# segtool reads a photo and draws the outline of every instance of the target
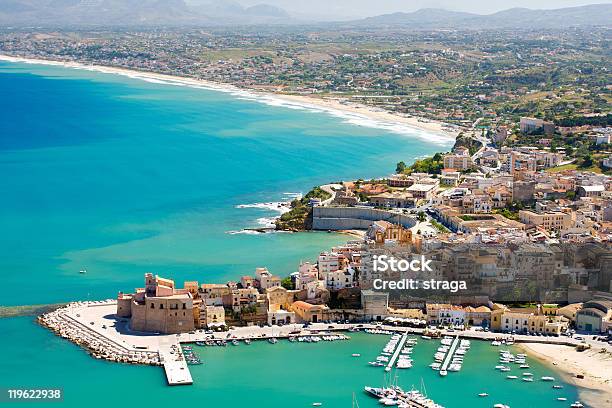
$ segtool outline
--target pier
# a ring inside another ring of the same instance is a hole
[[[459,336],[456,336],[451,345],[440,368],[440,372],[447,370],[448,367],[454,354],[456,349],[459,344],[460,340]]]
[[[187,363],[182,353],[180,345],[178,341],[172,343],[164,342],[160,342],[159,354],[161,363],[164,369],[168,385],[191,385],[193,382]]]
[[[385,369],[385,371],[390,371],[394,365],[407,339],[408,335],[408,333],[404,333],[400,339],[396,348]]]

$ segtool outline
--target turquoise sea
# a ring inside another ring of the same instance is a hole
[[[409,161],[450,147],[449,143],[416,130],[392,129],[352,118],[280,104],[272,99],[262,103],[247,96],[139,80],[120,76],[58,67],[0,62],[0,267],[4,288],[0,306],[35,304],[111,297],[140,285],[146,270],[178,281],[223,282],[252,272],[256,266],[267,266],[273,273],[284,276],[294,271],[300,260],[313,260],[317,253],[348,238],[339,234],[313,233],[234,234],[229,232],[260,226],[261,218],[273,217],[276,213],[259,208],[236,208],[240,205],[279,201],[324,182],[389,174],[399,160]],[[383,383],[382,371],[367,366],[387,338],[357,334],[352,341],[329,344],[255,344],[236,348],[200,350],[206,365],[193,368],[194,387],[168,388],[160,368],[117,365],[92,359],[80,349],[37,326],[31,317],[0,319],[0,349],[3,355],[0,367],[0,386],[64,386],[67,406],[102,406],[139,401],[157,403],[196,402],[212,406],[297,407],[320,401],[327,407],[350,407],[354,391],[361,407],[378,405],[361,393],[362,385]],[[484,344],[474,346],[463,372],[440,380],[427,367],[433,355],[433,345],[420,344],[423,363],[401,375],[398,382],[407,386],[424,381],[430,395],[448,406],[492,406],[492,401],[480,401],[474,395],[485,390],[511,406],[559,406],[547,384],[509,383],[493,371],[497,351]],[[577,390],[568,386],[563,392],[572,401]],[[353,352],[362,352],[361,360],[349,357]],[[547,370],[536,364],[533,370]]]

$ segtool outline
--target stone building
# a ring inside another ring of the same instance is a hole
[[[155,332],[167,334],[193,331],[196,325],[194,318],[194,308],[193,296],[188,289],[176,289],[173,280],[163,278],[147,273],[145,277],[145,288],[138,288],[134,294],[125,294],[120,292],[117,299],[117,316],[130,318],[130,329],[136,331]]]

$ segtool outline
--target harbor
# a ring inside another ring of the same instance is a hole
[[[484,341],[477,342],[479,349],[494,353],[505,351],[491,344],[520,342],[522,336],[507,336],[499,334],[478,332],[445,334],[439,342],[424,335],[423,329],[387,326],[376,324],[313,324],[307,327],[300,325],[238,327],[226,332],[207,333],[203,331],[173,335],[165,335],[130,331],[124,321],[113,314],[117,303],[113,300],[92,302],[75,302],[39,317],[39,322],[61,336],[84,348],[95,358],[116,362],[140,365],[163,366],[167,385],[193,385],[199,380],[193,376],[194,371],[199,374],[208,370],[218,356],[244,349],[248,351],[265,347],[282,350],[288,347],[307,347],[299,352],[310,349],[325,353],[328,348],[337,349],[323,343],[343,343],[347,345],[346,357],[359,366],[367,366],[359,357],[368,353],[372,349],[358,346],[364,337],[376,342],[385,342],[386,362],[377,361],[389,374],[404,372],[396,369],[409,368],[420,376],[428,365],[414,366],[412,361],[417,340],[409,335],[420,334],[424,336],[421,353],[426,353],[438,344],[446,343],[449,348],[442,362],[448,371],[452,371],[451,366],[460,362],[457,358],[462,356],[459,352],[469,346],[468,338],[477,338]],[[534,372],[535,383],[550,384],[547,388],[556,393],[550,398],[567,398],[570,403],[576,396],[563,394],[563,389],[551,388],[552,385],[561,385],[557,380],[551,382],[543,377],[553,377],[549,374],[538,375]],[[517,368],[526,362],[518,353],[514,353]],[[529,379],[514,384],[530,385]],[[556,340],[572,341],[572,339],[546,339],[546,341]],[[502,358],[509,359],[509,354],[502,354]],[[358,342],[354,343],[354,336],[360,337]],[[478,389],[474,396],[485,391]],[[521,370],[527,372],[534,371],[526,368]],[[318,342],[322,347],[314,347]],[[402,361],[411,363],[405,366]]]

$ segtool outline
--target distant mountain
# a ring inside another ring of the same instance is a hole
[[[245,8],[236,0],[0,0],[0,27],[32,25],[43,26],[128,26],[151,25],[234,25],[257,24],[300,24],[300,20],[292,17],[283,9],[267,4],[260,4]],[[535,10],[516,8],[485,15],[428,8],[409,13],[393,13],[349,22],[324,23],[325,26],[378,27],[396,27],[418,29],[448,29],[544,28],[603,25],[609,25],[612,20],[612,4],[597,4],[587,6],[548,10]]]
[[[245,9],[245,14],[253,16],[262,16],[284,18],[290,18],[289,14],[284,10],[278,7],[266,4],[258,4]]]
[[[374,27],[387,26],[420,29],[450,28],[457,29],[469,29],[474,28],[483,29],[506,28],[558,28],[576,26],[610,25],[612,20],[612,4],[595,4],[585,6],[548,10],[535,10],[523,8],[514,8],[487,15],[449,11],[438,9],[423,9],[410,13],[396,13],[377,16],[351,22],[345,24],[352,25]]]
[[[70,25],[95,26],[140,25],[212,25],[235,24],[262,24],[289,23],[291,19],[287,12],[277,7],[263,4],[245,8],[233,0],[37,0],[0,0],[0,25],[20,26],[25,25],[48,25],[53,26]]]

